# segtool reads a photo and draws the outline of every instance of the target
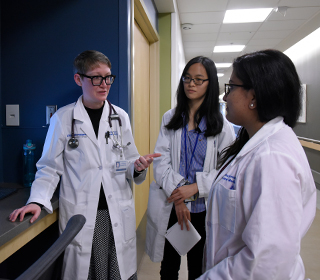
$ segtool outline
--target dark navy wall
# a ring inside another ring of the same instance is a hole
[[[1,146],[2,140],[2,129],[0,129],[0,182],[3,182],[3,168],[2,153],[2,144]],[[0,87],[0,124],[2,124],[2,115],[1,110],[2,112],[2,108],[1,106],[2,102],[1,85]],[[0,56],[0,86],[1,84],[1,54]],[[1,52],[1,44],[2,46],[1,35],[0,37],[0,54]],[[0,0],[0,11],[2,11],[2,3]],[[1,12],[0,14],[0,23],[1,21]],[[0,27],[1,29],[1,24]]]
[[[112,73],[118,77],[112,86],[108,99],[113,103],[120,106],[130,113],[130,23],[130,0],[109,1],[99,0],[86,1],[82,0],[49,0],[45,1],[35,0],[26,1],[22,0],[15,1],[1,1],[1,91],[0,99],[1,113],[0,156],[3,166],[0,172],[0,180],[6,182],[22,182],[22,147],[27,139],[31,139],[37,144],[36,155],[37,161],[40,157],[47,129],[45,114],[46,105],[55,105],[59,108],[76,100],[81,94],[81,88],[76,85],[73,79],[72,63],[76,55],[87,49],[94,49],[102,52],[108,56],[112,64]],[[5,104],[20,104],[20,127],[7,127],[5,121]]]

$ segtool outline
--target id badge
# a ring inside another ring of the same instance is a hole
[[[115,171],[116,173],[121,172],[126,172],[127,170],[127,161],[125,160],[118,160],[120,161],[116,161],[115,164]]]

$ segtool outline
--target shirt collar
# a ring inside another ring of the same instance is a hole
[[[204,115],[201,119],[200,123],[199,124],[198,128],[200,131],[201,134],[203,132],[207,129],[206,124],[206,119]],[[185,124],[185,115],[183,112],[182,115],[184,122]],[[187,124],[186,125],[187,127]]]

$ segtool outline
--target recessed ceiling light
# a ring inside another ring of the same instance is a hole
[[[217,76],[220,77],[224,76],[224,73],[217,73]]]
[[[222,46],[215,46],[213,52],[240,52],[244,49],[245,45],[226,45]]]
[[[233,64],[231,63],[215,63],[216,67],[219,68],[227,68],[231,66]]]
[[[262,22],[266,19],[273,9],[274,8],[262,8],[258,9],[247,9],[231,10],[227,10],[224,18],[223,23],[235,23],[256,22]]]

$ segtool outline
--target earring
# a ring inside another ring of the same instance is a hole
[[[250,107],[253,107],[255,105],[252,103],[251,102]]]

